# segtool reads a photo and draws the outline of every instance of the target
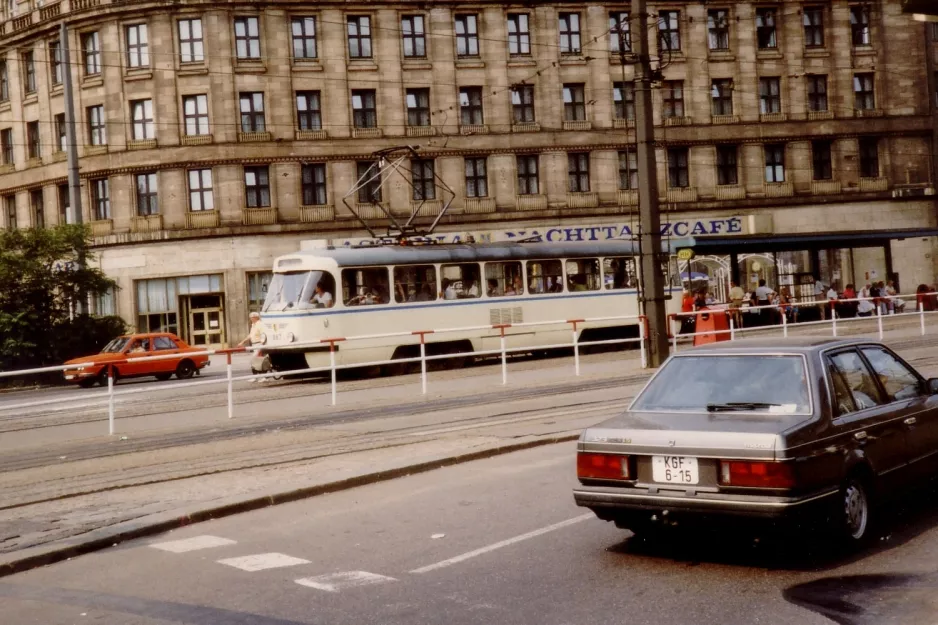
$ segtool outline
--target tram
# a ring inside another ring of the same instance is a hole
[[[273,369],[281,372],[330,366],[329,346],[324,339],[401,333],[395,336],[351,340],[335,343],[337,365],[348,366],[420,356],[420,331],[489,326],[485,328],[426,334],[426,355],[460,354],[445,360],[464,365],[475,353],[500,349],[501,333],[491,325],[557,321],[556,325],[510,327],[506,331],[507,348],[535,352],[547,346],[571,343],[571,326],[563,320],[639,315],[637,244],[630,240],[581,243],[529,243],[515,242],[460,245],[396,245],[305,250],[276,258],[261,316],[263,348]],[[589,322],[577,329],[580,342],[639,337],[638,319]],[[682,290],[674,251],[694,246],[691,239],[663,241],[662,251],[668,258],[661,270],[667,275],[665,295]],[[669,312],[680,312],[680,296],[669,298]]]

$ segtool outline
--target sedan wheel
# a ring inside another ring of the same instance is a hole
[[[188,379],[192,377],[194,373],[195,369],[192,363],[188,361],[183,361],[178,364],[175,374],[178,379]]]
[[[871,523],[871,510],[869,494],[864,483],[855,478],[851,478],[845,484],[841,491],[842,511],[842,526],[845,538],[850,542],[855,544],[863,541],[869,536]]]

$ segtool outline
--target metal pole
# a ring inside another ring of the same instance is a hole
[[[233,419],[233,383],[232,376],[233,372],[232,367],[232,357],[230,352],[226,353],[227,359],[227,395],[228,417],[229,419]]]
[[[76,131],[76,123],[73,98],[72,69],[70,62],[70,48],[66,23],[60,24],[59,37],[59,49],[62,69],[66,142],[69,195],[69,208],[73,223],[79,224],[83,223]],[[78,313],[86,312],[88,304],[84,293],[80,293],[78,299]],[[77,260],[79,269],[83,269],[85,264],[84,254],[80,254]]]
[[[832,329],[833,337],[837,337],[837,315],[836,310],[832,305],[831,309]]]
[[[422,394],[427,395],[427,367],[426,356],[425,335],[421,334],[420,352],[421,362],[421,374]]]
[[[635,73],[636,132],[639,187],[640,239],[641,300],[644,306],[644,313],[649,321],[649,361],[651,367],[658,367],[666,360],[669,351],[663,275],[660,262],[661,250],[660,217],[658,201],[657,174],[654,146],[654,133],[652,105],[650,58],[649,53],[646,0],[632,0],[630,20],[633,50],[638,60]]]
[[[877,314],[878,332],[879,340],[883,340],[883,326],[882,315],[880,306],[877,306]]]
[[[113,365],[108,365],[108,411],[109,431],[109,435],[115,435],[115,421],[114,392],[114,384]]]
[[[573,327],[572,332],[572,341],[574,350],[575,364],[575,375],[580,377],[580,363],[579,352],[577,326],[576,321],[571,322]]]
[[[502,378],[502,384],[507,386],[507,364],[506,343],[506,339],[505,335],[504,328],[502,328],[500,340],[501,350]]]
[[[735,340],[735,324],[733,316],[731,315],[729,319],[730,340],[733,341]]]
[[[647,355],[645,343],[645,333],[644,326],[646,320],[642,317],[639,324],[639,338],[641,365],[642,369],[647,368]]]
[[[924,336],[925,334],[925,325],[924,306],[924,302],[919,302],[920,323],[921,331],[921,335]]]
[[[331,405],[335,406],[337,402],[336,375],[335,342],[330,340],[330,356],[331,378]]]
[[[782,319],[783,333],[783,337],[788,338],[788,332],[787,315],[785,310],[782,310]]]

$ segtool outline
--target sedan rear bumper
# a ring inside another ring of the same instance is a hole
[[[574,489],[574,498],[577,505],[591,509],[601,518],[609,520],[623,514],[639,512],[664,512],[684,516],[735,516],[766,519],[783,519],[812,515],[836,503],[837,488],[798,497],[778,497],[737,495],[698,492],[692,495],[676,491],[659,491],[654,493],[642,488],[626,489],[597,486],[582,486]]]

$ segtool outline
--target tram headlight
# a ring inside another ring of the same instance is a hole
[[[262,333],[260,337],[260,344],[265,345],[267,342],[268,338],[266,334],[267,333]]]
[[[287,332],[285,336],[286,340],[291,343],[295,341],[295,335],[291,332]]]

